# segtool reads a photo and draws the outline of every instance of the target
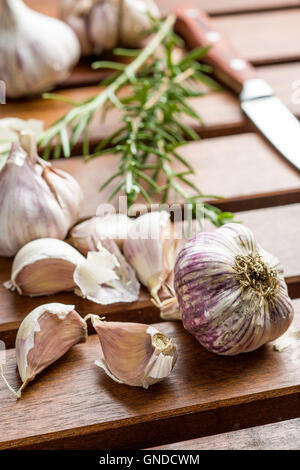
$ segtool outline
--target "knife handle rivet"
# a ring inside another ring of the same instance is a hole
[[[235,70],[243,70],[246,66],[246,62],[242,59],[238,58],[235,58],[230,61],[230,67]]]
[[[218,32],[214,31],[210,31],[206,33],[206,39],[210,42],[216,43],[217,42],[221,39],[221,35]]]
[[[186,15],[191,18],[194,18],[198,16],[198,14],[197,9],[192,8],[188,8],[186,11]]]

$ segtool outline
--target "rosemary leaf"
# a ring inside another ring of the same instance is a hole
[[[185,119],[185,115],[205,125],[200,116],[190,104],[189,98],[203,95],[207,87],[218,90],[218,86],[207,74],[212,70],[209,66],[199,63],[209,48],[198,48],[189,52],[180,60],[176,59],[175,47],[182,45],[182,41],[172,30],[176,18],[172,15],[162,22],[153,21],[153,29],[155,33],[144,49],[140,51],[118,48],[113,51],[115,55],[133,58],[129,64],[110,61],[98,61],[93,64],[93,69],[108,68],[115,72],[102,82],[106,87],[97,94],[80,103],[73,102],[59,95],[58,99],[64,100],[73,106],[72,110],[61,118],[42,134],[38,143],[45,147],[45,158],[51,156],[51,145],[55,145],[54,156],[58,157],[62,149],[65,156],[69,156],[74,145],[83,137],[83,153],[88,160],[112,153],[119,156],[119,169],[102,184],[101,191],[111,184],[115,184],[109,198],[110,202],[119,192],[126,195],[130,207],[140,195],[150,205],[152,195],[159,195],[161,202],[166,204],[171,194],[173,201],[188,204],[193,214],[197,214],[199,202],[205,216],[217,226],[234,221],[234,215],[228,212],[224,212],[206,202],[207,198],[190,178],[195,172],[193,166],[176,150],[191,140],[198,141],[200,137]],[[121,121],[118,127],[105,139],[97,145],[94,153],[90,154],[89,129],[90,123],[96,112],[102,111],[102,120],[106,119],[107,112],[113,108],[118,108],[121,114]],[[118,93],[126,85],[128,94],[119,97]],[[56,95],[47,95],[49,99],[54,99]]]

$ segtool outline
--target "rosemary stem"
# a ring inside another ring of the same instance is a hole
[[[71,110],[71,111],[50,128],[40,135],[38,139],[38,144],[50,141],[59,131],[63,123],[66,126],[76,118],[82,114],[94,113],[99,107],[103,106],[110,97],[113,94],[129,80],[133,78],[135,74],[139,69],[155,51],[173,27],[176,18],[174,14],[172,14],[163,22],[159,31],[147,45],[142,52],[126,69],[122,74],[118,77],[103,91],[91,101]]]

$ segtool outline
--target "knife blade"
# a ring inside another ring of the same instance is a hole
[[[287,160],[300,172],[300,122],[274,94],[270,85],[262,79],[258,78],[255,68],[237,53],[223,33],[217,30],[212,20],[201,10],[195,6],[183,5],[176,8],[175,13],[177,17],[176,30],[184,39],[188,47],[211,46],[203,60],[214,67],[214,72],[226,85],[239,94],[240,104],[243,111],[265,137],[277,150]]]

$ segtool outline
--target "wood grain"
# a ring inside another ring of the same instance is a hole
[[[71,448],[75,445],[82,449],[89,448],[101,449],[150,447],[155,442],[167,443],[184,433],[187,439],[196,432],[198,436],[219,428],[223,413],[227,420],[220,425],[232,429],[245,418],[245,406],[249,405],[257,411],[251,415],[252,425],[259,424],[264,412],[265,400],[279,399],[282,405],[276,410],[278,419],[285,404],[284,419],[295,417],[295,409],[290,407],[292,401],[300,399],[300,357],[297,347],[293,346],[290,351],[279,353],[272,350],[272,346],[268,345],[255,352],[230,358],[218,356],[206,351],[177,323],[161,323],[154,326],[176,340],[179,352],[178,363],[168,380],[147,390],[132,388],[115,383],[93,364],[99,353],[98,338],[94,335],[90,336],[87,344],[76,346],[62,359],[42,373],[27,389],[20,401],[16,402],[4,385],[0,381],[0,398],[2,405],[0,428],[0,448]],[[7,354],[6,377],[15,388],[20,384],[16,371],[15,352],[11,349]],[[300,326],[300,300],[294,302],[297,310],[295,325]],[[214,410],[216,414],[213,422],[210,413]],[[181,426],[174,426],[180,418]],[[232,418],[228,420],[229,410]],[[153,423],[155,420],[155,438]],[[239,411],[243,412],[239,419]]]
[[[227,205],[227,210],[238,210],[232,206],[242,197],[246,199],[256,194],[261,194],[262,206],[256,199],[256,207],[264,207],[263,195],[281,192],[287,196],[296,197],[290,202],[300,201],[300,195],[298,191],[300,187],[300,178],[297,172],[291,167],[259,136],[252,134],[235,136],[214,138],[197,143],[192,143],[181,149],[181,153],[195,169],[195,175],[192,181],[206,194],[220,195],[231,200]],[[117,158],[113,156],[105,156],[86,163],[77,158],[65,159],[54,162],[54,165],[72,174],[78,181],[83,189],[85,196],[82,217],[87,217],[95,214],[97,206],[106,201],[113,187],[108,188],[103,193],[99,193],[98,189],[117,168]],[[219,201],[219,204],[226,203],[226,201]],[[221,167],[222,171],[215,170]]]
[[[296,253],[298,249],[300,237],[300,225],[297,224],[300,219],[300,203],[288,206],[281,206],[273,208],[238,213],[237,218],[254,231],[257,240],[266,250],[276,255],[283,263],[285,270],[285,275],[288,277],[299,275],[300,258],[298,261]]]
[[[199,124],[193,121],[189,121],[203,138],[244,132],[255,129],[243,114],[236,97],[228,91],[224,91],[210,93],[206,96],[194,99],[191,102],[196,111],[201,115],[205,123],[205,127],[199,127]],[[258,67],[257,71],[260,77],[266,79],[273,87],[276,94],[296,116],[300,118],[300,95],[299,91],[300,63],[293,63],[263,67]],[[0,118],[15,116],[24,119],[34,118],[43,120],[46,128],[69,110],[70,106],[64,103],[57,101],[44,100],[40,98],[36,98],[25,101],[10,101],[0,107]],[[104,123],[98,117],[91,127],[91,144],[96,144],[119,125],[119,113],[115,110]],[[67,89],[58,92],[76,101],[80,101],[98,93],[100,88],[91,86]],[[85,83],[90,83],[94,73],[89,71],[85,73],[81,71],[84,76]],[[69,80],[74,80],[74,76]]]
[[[189,3],[197,6],[212,14],[224,14],[240,12],[254,11],[266,9],[289,8],[299,6],[299,0],[221,0],[189,0]],[[31,7],[45,14],[57,17],[60,0],[43,0],[42,2],[39,0],[26,0],[26,3]],[[165,15],[169,13],[177,4],[182,3],[182,0],[156,0],[157,5],[160,7],[161,12]]]
[[[300,56],[300,48],[299,44],[300,34],[299,26],[300,13],[300,9],[272,12],[262,12],[245,15],[238,15],[230,17],[223,17],[215,18],[214,20],[220,29],[229,36],[234,47],[239,51],[242,56],[246,58],[255,65],[295,60],[299,60]],[[253,35],[255,31],[255,40],[253,40]]]
[[[222,434],[170,444],[166,446],[159,446],[151,449],[162,451],[166,449],[171,450],[257,450],[300,450],[300,419],[294,419],[288,421],[260,426]]]

